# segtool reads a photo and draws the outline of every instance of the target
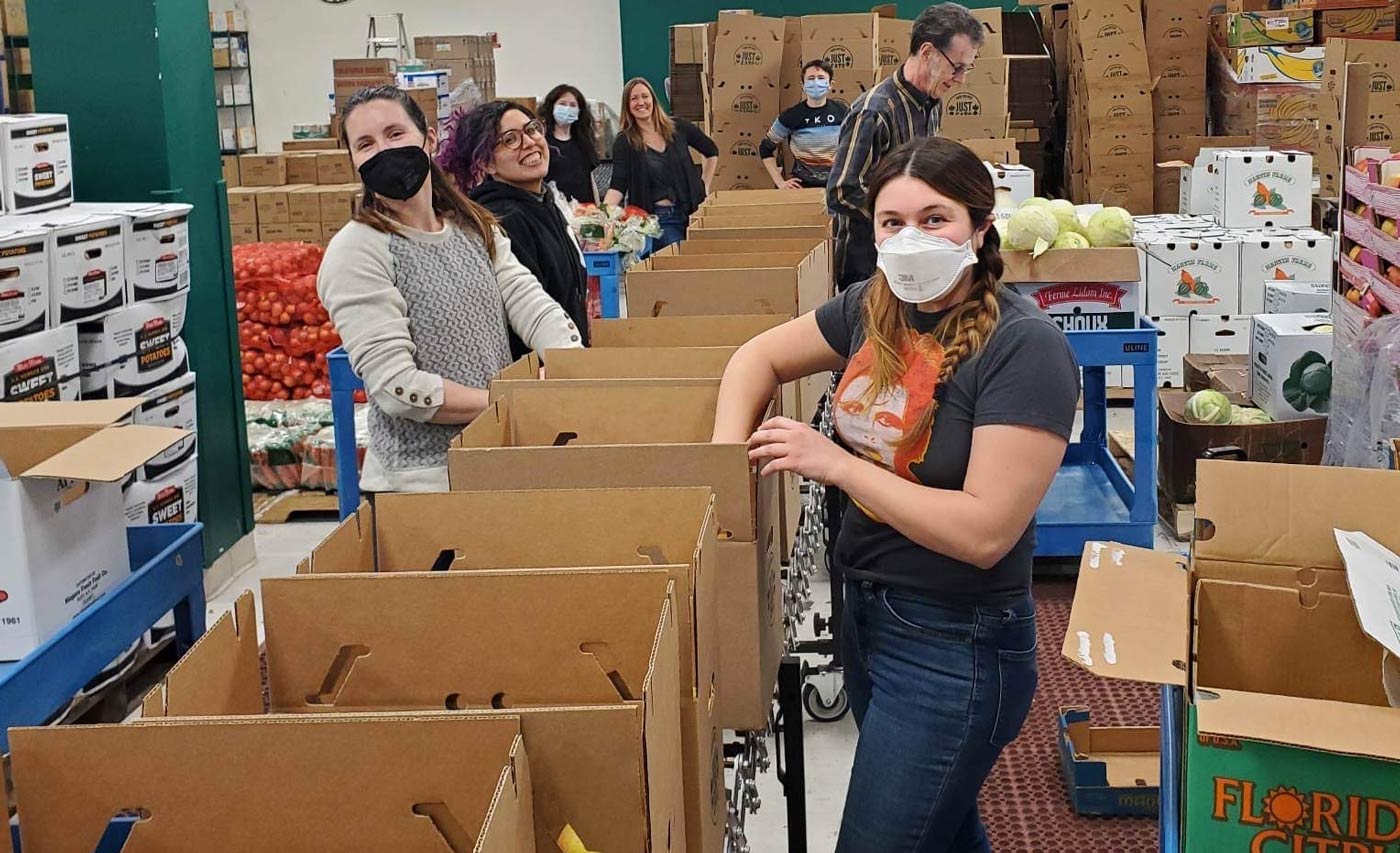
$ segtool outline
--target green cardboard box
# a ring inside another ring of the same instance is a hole
[[[1400,625],[1400,557],[1394,560],[1395,579],[1390,589],[1357,588],[1357,574],[1346,569],[1337,529],[1366,531],[1391,551],[1399,550],[1400,477],[1386,471],[1202,460],[1197,471],[1197,532],[1189,565],[1175,555],[1102,542],[1086,545],[1063,655],[1103,677],[1185,686],[1188,703],[1182,791],[1185,853],[1392,853],[1400,848],[1400,709],[1392,707],[1382,683],[1383,641],[1400,647],[1400,629],[1363,629],[1365,609],[1373,604],[1392,607],[1394,625]]]

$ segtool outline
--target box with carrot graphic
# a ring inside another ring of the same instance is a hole
[[[1233,315],[1240,312],[1240,242],[1234,238],[1197,236],[1187,233],[1158,237],[1141,245],[1146,257],[1146,295],[1147,313],[1154,316],[1188,316],[1194,313]]]
[[[1239,232],[1241,247],[1240,273],[1241,293],[1240,314],[1251,315],[1265,312],[1265,286],[1271,283],[1284,283],[1317,285],[1323,293],[1330,292],[1333,279],[1334,255],[1332,236],[1310,229]]]
[[[1312,155],[1303,152],[1291,151],[1265,152],[1228,151],[1219,153],[1210,167],[1217,183],[1213,206],[1215,223],[1227,228],[1306,227],[1311,224],[1312,199]]]

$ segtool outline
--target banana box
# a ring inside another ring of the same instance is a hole
[[[1217,41],[1231,48],[1275,45],[1311,45],[1315,39],[1313,11],[1307,10],[1271,10],[1267,11],[1252,11],[1228,12],[1213,19],[1213,25]]]
[[[1287,82],[1322,83],[1322,69],[1326,50],[1324,46],[1289,46],[1275,45],[1237,48],[1221,48],[1236,82],[1243,83],[1283,83]]]
[[[1211,167],[1214,186],[1212,210],[1215,223],[1226,228],[1304,228],[1311,225],[1313,195],[1312,186],[1313,158],[1311,154],[1297,151],[1276,151],[1264,152],[1228,151],[1217,154]]]
[[[1321,40],[1336,37],[1354,39],[1395,40],[1397,32],[1397,8],[1395,2],[1366,8],[1336,9],[1317,12],[1316,31]]]

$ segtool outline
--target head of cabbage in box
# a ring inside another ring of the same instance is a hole
[[[897,850],[921,830],[951,836],[969,821],[980,833],[974,798],[999,751],[1019,731],[1034,691],[1034,615],[1029,595],[1034,515],[1064,457],[1079,393],[1077,368],[1064,333],[1028,299],[1004,287],[992,176],[973,152],[948,138],[930,138],[899,147],[877,167],[868,186],[878,272],[815,311],[762,334],[737,350],[726,369],[716,413],[716,441],[747,442],[766,475],[785,470],[837,487],[851,498],[835,551],[847,575],[848,629],[870,658],[847,662],[846,684],[857,721],[897,711],[921,737],[896,736],[885,726],[862,726],[860,749],[917,782],[894,794],[857,772],[851,780],[838,849]],[[828,370],[845,370],[831,402],[834,429],[852,453],[800,422],[776,417],[753,429],[777,383]],[[907,674],[894,691],[871,695],[870,674],[897,661]],[[943,810],[914,792],[934,788],[959,790],[961,808]],[[932,713],[934,694],[967,709],[952,726]],[[970,770],[949,773],[953,755],[966,757]],[[984,618],[996,625],[983,635],[970,629]],[[945,632],[966,638],[950,645]]]
[[[998,227],[1003,230],[1008,248],[1040,254],[1050,249],[1131,246],[1135,231],[1132,215],[1122,207],[1102,207],[1092,212],[1063,199],[1050,200],[1039,197],[1027,199],[1007,220],[998,220]]]
[[[488,405],[486,383],[510,362],[509,329],[535,350],[581,347],[581,331],[512,253],[509,240],[486,210],[463,196],[430,157],[439,141],[417,104],[401,89],[380,86],[355,93],[342,109],[342,139],[363,182],[363,200],[353,219],[330,242],[318,277],[318,292],[342,338],[355,372],[363,379],[370,403],[370,440],[361,481],[368,491],[432,491],[448,489],[446,457],[451,438]]]

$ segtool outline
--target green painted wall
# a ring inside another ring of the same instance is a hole
[[[688,0],[684,3],[669,3],[652,0],[620,0],[624,80],[639,76],[646,78],[660,93],[663,81],[669,73],[669,29],[672,25],[714,21],[721,9],[749,8],[720,0]],[[776,17],[812,14],[831,14],[867,11],[875,4],[874,0],[770,0],[755,12]],[[916,17],[929,3],[901,0],[897,4],[899,17],[909,19]],[[963,0],[970,7],[1002,6],[1007,9],[1016,8],[1016,0]],[[614,101],[620,93],[598,96]]]
[[[37,109],[70,114],[76,196],[81,201],[178,201],[194,205],[190,221],[192,285],[183,337],[198,377],[200,517],[205,524],[205,558],[212,561],[253,528],[234,301],[226,193],[222,179],[206,4],[189,0],[66,0],[28,4]]]

